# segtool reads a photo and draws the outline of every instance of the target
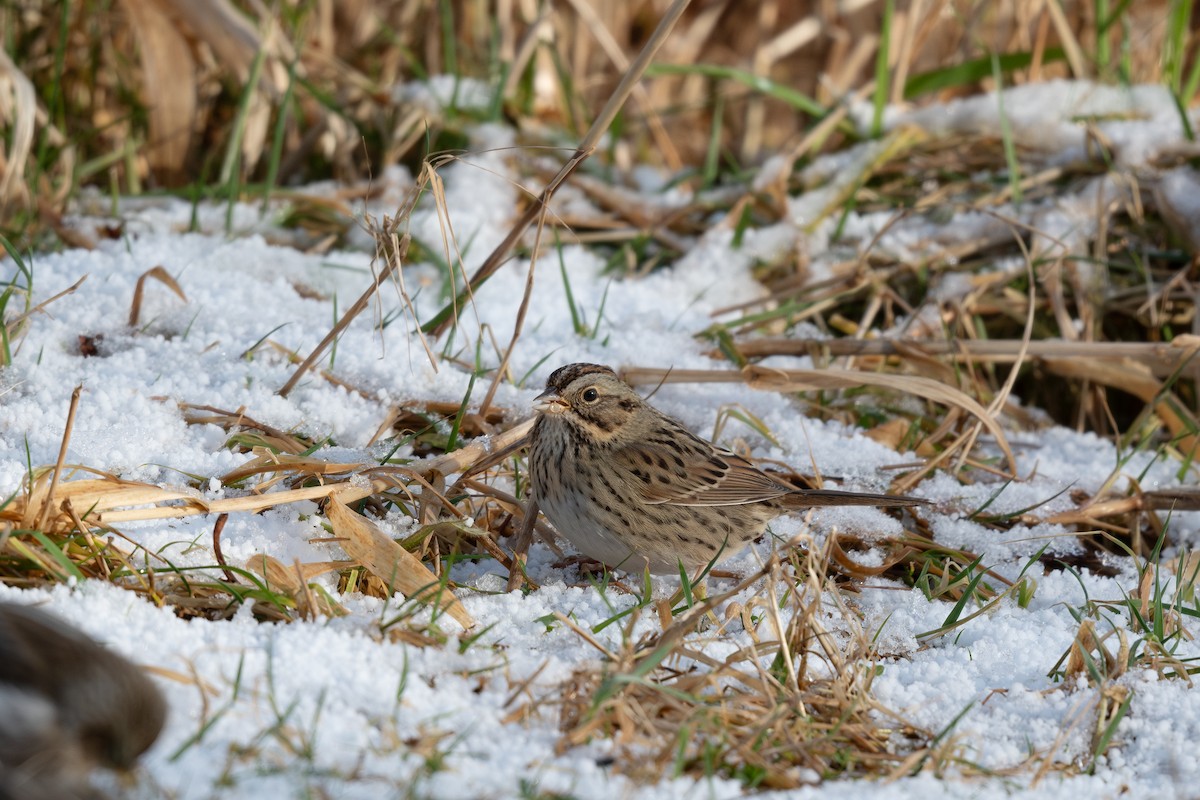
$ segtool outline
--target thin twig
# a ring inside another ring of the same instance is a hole
[[[75,292],[87,279],[89,275],[85,274],[71,286],[54,295],[30,309],[9,319],[6,323],[10,329],[14,328],[26,319],[36,313],[43,312],[45,308],[59,299],[67,295]]]
[[[481,416],[486,414],[501,381],[508,370],[509,362],[524,324],[533,290],[536,265],[541,248],[541,242],[545,227],[547,206],[542,206],[543,213],[539,216],[534,248],[530,257],[526,283],[521,303],[519,307],[511,338],[479,409]]]
[[[390,277],[401,265],[407,250],[409,240],[407,234],[400,240],[399,249],[393,258],[389,258],[387,265],[378,275],[371,285],[345,313],[306,359],[301,363],[292,376],[276,394],[286,398],[294,386],[326,349],[367,305],[382,283]]]
[[[228,581],[233,584],[239,583],[236,576],[230,571],[221,551],[220,540],[221,535],[229,517],[229,513],[222,513],[218,517],[214,524],[212,535],[213,549],[215,558],[222,569],[223,573]]]

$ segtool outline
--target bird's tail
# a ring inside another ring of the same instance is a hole
[[[928,500],[913,497],[829,490],[799,489],[779,499],[788,508],[804,508],[822,506],[864,506],[887,507],[911,507],[931,504]]]

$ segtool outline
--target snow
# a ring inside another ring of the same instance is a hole
[[[440,621],[446,644],[419,647],[382,632],[401,602],[344,595],[348,617],[278,624],[257,623],[246,606],[228,621],[185,620],[101,581],[32,591],[0,586],[0,600],[39,603],[154,673],[172,708],[168,727],[120,796],[129,798],[374,797],[504,798],[521,795],[523,785],[580,798],[727,798],[743,793],[741,783],[720,778],[637,784],[604,766],[613,746],[603,739],[559,752],[558,707],[545,702],[525,721],[508,721],[514,691],[530,678],[521,698],[548,697],[577,669],[597,664],[597,650],[551,616],[559,612],[587,629],[633,603],[631,597],[573,581],[546,546],[537,544],[528,568],[542,588],[527,595],[505,592],[503,570],[492,562],[455,566],[459,597],[483,633],[468,646],[454,622]],[[81,288],[34,316],[11,366],[0,373],[0,493],[18,490],[28,467],[56,462],[72,386],[84,389],[66,460],[134,480],[173,486],[200,475],[208,500],[241,494],[217,480],[252,457],[227,448],[220,427],[186,424],[180,403],[239,410],[270,426],[330,441],[316,456],[335,461],[370,460],[372,438],[392,405],[407,400],[461,401],[477,351],[485,367],[499,363],[491,341],[508,342],[529,264],[513,259],[476,293],[456,330],[434,348],[455,357],[431,366],[395,291],[387,287],[319,365],[361,391],[349,391],[310,373],[286,400],[276,394],[295,368],[261,340],[307,355],[344,310],[370,283],[370,247],[313,255],[269,243],[273,225],[255,206],[235,206],[230,236],[224,208],[161,199],[122,205],[123,235],[96,248],[32,255],[34,304],[87,277]],[[1011,598],[942,637],[919,637],[944,625],[952,605],[883,579],[868,580],[851,602],[883,657],[873,689],[877,701],[918,725],[940,733],[960,714],[949,753],[994,772],[935,777],[930,771],[891,782],[831,781],[789,793],[788,797],[1000,798],[1019,788],[1036,797],[1167,794],[1200,780],[1200,764],[1186,747],[1200,735],[1200,701],[1187,682],[1138,669],[1118,679],[1135,696],[1110,748],[1091,775],[1058,770],[1036,777],[1043,760],[1087,766],[1099,693],[1085,683],[1048,676],[1079,630],[1071,611],[1096,598],[1119,599],[1138,587],[1133,563],[1113,557],[1113,575],[1031,569],[1037,587],[1026,609]],[[576,336],[557,253],[538,263],[530,311],[510,365],[523,385],[501,384],[494,403],[521,419],[550,370],[573,361],[684,368],[714,366],[693,334],[711,325],[713,311],[763,294],[749,273],[754,261],[790,247],[807,247],[817,277],[845,257],[828,249],[829,228],[803,232],[834,191],[831,182],[793,199],[787,220],[733,245],[733,230],[714,224],[674,266],[637,280],[613,280],[596,254],[568,245],[560,253],[575,301],[598,335]],[[940,545],[981,553],[987,566],[1012,580],[1044,545],[1060,556],[1081,550],[1062,526],[1030,523],[999,533],[969,515],[1017,513],[1052,498],[1042,513],[1068,510],[1070,490],[1097,491],[1115,474],[1118,492],[1132,476],[1145,488],[1178,485],[1180,464],[1123,452],[1093,435],[1052,427],[1033,433],[1011,432],[1023,481],[965,484],[939,473],[913,492],[933,500],[932,531]],[[1113,143],[1121,167],[1151,177],[1157,150],[1183,146],[1176,106],[1157,86],[1117,89],[1082,83],[1052,83],[1007,91],[1004,107],[1017,140],[1038,145],[1049,164],[1083,159],[1088,115]],[[761,455],[843,479],[852,487],[877,491],[888,482],[887,466],[912,460],[837,424],[803,417],[794,398],[731,384],[667,384],[652,402],[707,436],[721,404],[738,403],[765,421],[779,447],[731,420],[722,437],[743,437]],[[442,170],[453,236],[463,250],[438,253],[469,274],[504,236],[521,193],[509,161],[510,133],[483,126],[469,155]],[[327,536],[315,504],[306,500],[257,514],[231,514],[221,542],[232,564],[265,552],[284,562],[329,560],[337,551],[308,540]],[[883,251],[934,255],[972,237],[1012,235],[996,218],[964,213],[943,222],[912,216],[890,226],[876,243]],[[198,517],[119,524],[122,533],[178,565],[211,567],[211,518]],[[1047,207],[1012,206],[1003,211],[1079,248],[1094,224],[1098,193],[1116,189],[1102,177]],[[900,524],[872,509],[826,509],[774,524],[775,541],[837,529],[871,542],[900,533]],[[913,112],[891,111],[888,125],[918,125],[932,132],[1000,131],[996,97],[980,97]],[[428,320],[445,303],[444,275],[432,264],[412,264],[404,272],[419,320]],[[1200,226],[1194,173],[1176,170],[1161,179],[1183,220]],[[160,264],[179,282],[187,301],[150,279],[136,329],[126,323],[137,278]],[[431,203],[413,213],[412,233],[437,250],[450,231]],[[827,180],[871,159],[873,145],[816,162],[807,177]],[[393,169],[379,178],[386,199],[355,213],[393,213],[412,177]],[[885,215],[851,213],[844,222],[843,239],[869,243],[889,220]],[[717,657],[749,642],[745,631],[693,634],[693,646]],[[84,201],[70,222],[86,233],[105,223],[103,203]],[[753,572],[772,542],[728,561],[732,571]],[[1197,514],[1173,515],[1173,536],[1195,536]],[[945,274],[933,296],[962,294],[962,275]],[[431,103],[448,103],[454,85],[442,81],[428,95]],[[595,635],[608,648],[622,647],[618,624]],[[460,86],[457,103],[487,102],[472,86]],[[1127,620],[1110,613],[1104,624],[1138,638]],[[398,536],[412,523],[394,516],[379,523]],[[94,337],[98,355],[80,355],[79,337]],[[1184,640],[1175,656],[1195,659],[1198,647]],[[633,636],[659,629],[646,613]],[[654,593],[666,597],[679,583],[663,579]],[[776,366],[807,365],[807,359],[771,359]],[[6,282],[16,275],[11,259],[0,264]],[[860,563],[880,563],[878,553],[856,553]]]

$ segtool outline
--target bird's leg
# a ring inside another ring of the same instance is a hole
[[[553,568],[562,569],[573,566],[577,568],[582,579],[588,580],[588,585],[595,585],[597,576],[606,588],[612,588],[626,594],[637,596],[638,593],[619,579],[616,572],[603,562],[581,554],[577,554],[564,557],[553,563]]]
[[[691,577],[688,584],[690,589],[691,601],[690,605],[699,605],[708,599],[708,577],[713,576],[720,577],[733,575],[723,570],[717,571],[709,569]],[[668,618],[672,618],[671,610],[680,603],[687,599],[687,593],[682,585],[667,601],[666,612]],[[719,628],[721,623],[710,609],[701,620],[707,619],[711,626]],[[660,617],[663,617],[664,610],[660,609]],[[722,575],[715,575],[719,571]],[[701,624],[699,619],[697,625]]]

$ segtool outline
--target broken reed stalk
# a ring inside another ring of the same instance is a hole
[[[462,308],[476,289],[492,275],[507,259],[510,252],[525,231],[540,215],[544,215],[555,192],[578,167],[595,149],[654,57],[689,4],[691,0],[674,0],[642,50],[626,72],[573,155],[549,182],[538,197],[513,224],[507,236],[488,256],[465,286],[421,331],[438,337],[457,320],[456,309]]]
[[[133,483],[121,491],[102,493],[99,486],[84,486],[82,480],[65,484],[80,493],[88,492],[89,522],[100,525],[141,520],[179,518],[217,513],[256,512],[288,503],[304,500],[319,500],[336,495],[343,503],[352,503],[374,494],[395,489],[396,481],[386,477],[375,477],[367,484],[358,480],[350,480],[303,488],[209,501],[202,500],[195,493]],[[482,460],[490,460],[494,454],[521,447],[533,424],[531,419],[509,430],[491,437],[479,437],[460,449],[406,468],[406,473],[418,477],[466,473]],[[128,506],[166,503],[183,500],[185,505],[158,505],[148,508],[128,508]]]
[[[382,283],[401,267],[403,260],[406,255],[410,239],[406,233],[400,240],[394,253],[390,253],[385,267],[376,277],[372,284],[345,313],[304,361],[297,368],[293,375],[276,394],[286,398],[295,385],[322,354],[325,350],[365,308]]]

